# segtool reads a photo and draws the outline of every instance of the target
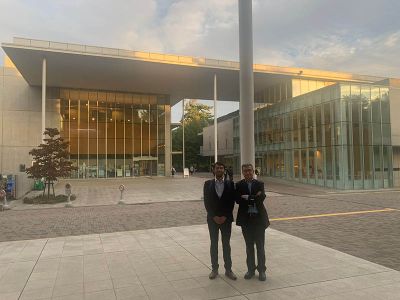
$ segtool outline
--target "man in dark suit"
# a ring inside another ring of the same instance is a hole
[[[235,190],[233,182],[225,180],[224,177],[225,166],[219,162],[214,163],[214,172],[215,178],[207,181],[204,184],[204,203],[207,213],[207,220],[211,243],[210,248],[212,271],[209,276],[210,279],[215,279],[218,274],[218,249],[219,231],[221,231],[225,272],[225,275],[229,278],[233,280],[237,279],[236,275],[232,272],[232,266],[230,240],[233,218],[233,210],[235,202]]]
[[[241,226],[246,245],[246,251],[247,257],[246,261],[248,270],[244,277],[246,279],[252,278],[255,274],[255,270],[257,269],[259,273],[259,281],[266,281],[265,251],[264,247],[265,241],[265,230],[270,224],[267,212],[263,202],[266,197],[263,182],[254,179],[254,169],[252,164],[242,164],[242,173],[245,178],[235,184],[237,193],[236,201],[239,205],[236,222],[237,226]],[[255,263],[255,254],[254,245],[257,249],[257,267]]]

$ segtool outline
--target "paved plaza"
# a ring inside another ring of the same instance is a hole
[[[201,199],[203,183],[208,173],[189,178],[136,178],[131,180],[87,181],[72,181],[73,191],[77,196],[73,208],[63,208],[64,204],[48,205],[26,205],[19,201],[11,202],[12,210],[0,213],[0,299],[235,299],[400,299],[400,259],[398,252],[400,245],[400,191],[395,189],[372,191],[338,191],[272,179],[265,179],[268,195],[266,204],[271,220],[271,226],[267,231],[267,281],[244,280],[245,266],[245,245],[238,227],[234,225],[232,240],[234,271],[240,276],[236,283],[222,276],[214,281],[209,281],[209,242],[204,205]],[[122,183],[126,186],[125,201],[132,205],[117,205],[119,198],[118,186]],[[61,181],[55,189],[61,194],[66,181]]]
[[[212,282],[207,276],[210,271],[208,231],[206,225],[190,226],[66,237],[9,242],[0,243],[0,299],[148,299],[323,299],[327,300],[346,299],[397,299],[400,292],[400,272],[300,239],[272,229],[267,229],[268,280],[260,283],[256,278],[248,281],[241,278],[246,270],[245,259],[245,245],[240,231],[235,227],[232,236],[232,254],[235,272],[240,276],[237,281],[231,281],[222,275]]]

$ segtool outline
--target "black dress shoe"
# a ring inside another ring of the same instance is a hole
[[[249,272],[246,272],[245,276],[244,274],[244,279],[248,280],[252,278],[255,274],[254,270],[253,272],[247,271]]]
[[[231,271],[226,271],[225,274],[225,276],[232,280],[237,280],[237,276],[232,272],[234,271],[229,270]]]
[[[266,273],[264,272],[259,272],[259,280],[262,281],[266,281]]]
[[[209,279],[215,279],[218,275],[218,270],[212,270],[210,274],[209,275]]]

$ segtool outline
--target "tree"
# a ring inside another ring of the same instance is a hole
[[[185,166],[196,166],[200,170],[208,170],[209,159],[200,155],[200,147],[203,143],[202,136],[198,134],[202,133],[203,128],[209,126],[212,120],[211,107],[207,105],[198,103],[194,99],[185,103],[184,118],[180,123],[184,122],[185,130]],[[182,126],[181,126],[172,131],[173,151],[182,151]],[[173,162],[174,167],[181,169],[182,167],[182,160],[177,160]]]
[[[55,196],[54,189],[54,181],[57,181],[57,177],[64,177],[69,176],[72,170],[76,169],[68,159],[69,157],[68,147],[69,143],[64,141],[59,135],[61,135],[57,128],[46,128],[44,135],[49,137],[44,139],[44,143],[42,143],[36,148],[33,149],[28,153],[33,156],[34,164],[25,170],[29,178],[40,179],[45,178],[45,188],[42,195],[45,195],[46,187],[47,186],[48,193],[47,197],[49,198],[50,194],[50,184],[53,189],[53,196]]]

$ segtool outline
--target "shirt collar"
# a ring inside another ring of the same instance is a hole
[[[224,181],[224,180],[223,176],[221,180],[220,180],[215,177],[215,179],[214,177],[215,182],[223,183]]]

